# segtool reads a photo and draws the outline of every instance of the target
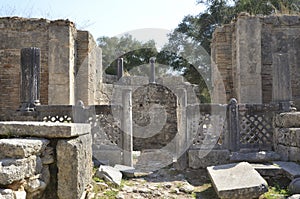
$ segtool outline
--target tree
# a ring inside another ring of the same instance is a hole
[[[114,75],[116,74],[117,62],[117,58],[122,57],[124,60],[124,66],[125,70],[129,71],[135,67],[138,66],[149,63],[149,59],[154,56],[158,54],[155,45],[155,43],[152,39],[144,43],[134,39],[131,35],[127,34],[119,38],[117,37],[101,37],[97,39],[98,44],[102,49],[102,62],[106,73]]]
[[[197,0],[197,4],[205,4],[207,8],[204,12],[199,14],[195,16],[189,15],[184,17],[182,21],[174,31],[172,34],[181,33],[195,41],[200,42],[209,54],[210,52],[210,42],[214,31],[216,27],[226,23],[229,23],[232,19],[236,18],[239,13],[243,12],[247,12],[254,15],[260,14],[267,15],[274,13],[293,14],[300,14],[300,0]],[[170,39],[175,38],[171,35]]]

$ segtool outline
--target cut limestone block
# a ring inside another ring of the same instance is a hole
[[[129,177],[135,177],[135,168],[133,167],[122,165],[117,164],[113,167],[116,169],[120,171],[124,176]]]
[[[275,122],[278,127],[288,127],[286,128],[295,127],[299,127],[300,125],[300,112],[288,112],[286,113],[281,113],[275,117]]]
[[[229,164],[224,165],[212,166],[207,168],[210,178],[216,191],[218,195],[221,199],[229,199],[252,198],[258,198],[262,194],[268,191],[268,184],[260,175],[249,163],[245,162]]]
[[[97,176],[95,177],[101,178],[105,180],[113,183],[119,186],[121,185],[122,175],[122,173],[117,169],[113,167],[109,166],[101,165],[97,171],[95,175]]]
[[[280,161],[276,161],[272,163],[274,163],[274,164],[279,166],[281,168],[286,172],[288,178],[292,180],[296,178],[299,178],[300,176],[300,165],[294,162],[286,162]]]
[[[284,171],[277,165],[269,163],[251,163],[251,165],[258,173],[264,177],[264,176],[273,177],[284,176]]]
[[[91,128],[90,124],[68,123],[64,123],[30,122],[23,122],[9,121],[7,122],[0,122],[0,135],[8,136],[12,137],[25,136],[37,137],[50,138],[67,138],[76,137],[82,135],[89,134],[91,130]]]
[[[14,182],[14,181],[18,181],[29,177],[41,172],[42,168],[42,163],[40,158],[36,156],[29,156],[31,157],[20,159],[12,159],[14,158],[4,159],[0,160],[0,184],[3,185],[8,185]]]
[[[93,165],[92,164],[92,138],[90,133],[86,135],[82,135],[75,139],[62,139],[58,140],[56,149],[57,155],[57,167],[58,171],[57,178],[58,188],[57,192],[58,198],[80,198],[88,184],[91,182]]]
[[[28,138],[24,139],[18,138],[14,138],[10,139],[0,139],[0,149],[1,147],[0,153],[0,157],[1,159],[10,157],[13,158],[24,158],[28,157],[32,155],[39,155],[43,152],[50,141],[46,139],[40,138]]]
[[[247,161],[248,162],[266,162],[279,160],[281,159],[280,155],[272,151],[261,151],[257,152],[244,153],[240,152],[233,152],[230,157],[230,161],[235,162]]]

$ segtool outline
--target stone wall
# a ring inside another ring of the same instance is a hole
[[[92,143],[89,124],[65,124],[33,122],[0,122],[0,198],[12,199],[19,198],[25,198],[29,199],[36,198],[52,199],[63,198],[81,198],[88,185],[91,181],[92,173]]]
[[[213,35],[212,50],[212,63],[216,65],[223,79],[227,96],[227,100],[234,97],[241,103],[267,103],[287,100],[291,100],[295,101],[296,105],[300,106],[299,99],[300,71],[300,55],[299,51],[300,27],[300,16],[287,16],[283,15],[277,16],[251,16],[243,14],[230,24],[225,25],[216,29]],[[218,80],[214,80],[214,89],[218,90]]]
[[[102,79],[101,62],[101,51],[97,46],[91,35],[85,31],[77,31],[74,24],[67,20],[61,20],[51,21],[44,19],[29,19],[14,17],[0,18],[0,116],[0,120],[4,120],[6,115],[10,115],[17,110],[20,104],[20,52],[22,48],[35,47],[40,48],[41,52],[41,71],[40,100],[43,105],[48,105],[65,104],[63,105],[75,104],[78,98],[82,100],[86,105],[93,104],[97,104],[99,100],[96,92]],[[79,82],[76,87],[75,81]]]
[[[274,134],[274,142],[275,140],[274,147],[276,152],[281,155],[281,158],[286,161],[300,161],[300,112],[290,112],[286,113],[282,113],[277,115],[275,119],[275,124],[276,128]]]

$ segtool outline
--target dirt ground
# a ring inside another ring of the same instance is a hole
[[[89,199],[95,198],[96,199],[100,199],[104,198],[111,199],[115,198],[120,199],[129,199],[133,198],[140,199],[148,198],[177,199],[187,199],[191,198],[208,199],[213,199],[218,198],[212,186],[209,178],[207,173],[205,169],[197,169],[199,170],[188,169],[181,171],[177,170],[172,167],[167,167],[154,172],[148,175],[139,177],[129,178],[124,178],[120,187],[115,187],[108,184],[102,181],[96,182],[93,185],[93,193],[89,195]]]

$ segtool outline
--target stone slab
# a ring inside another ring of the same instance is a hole
[[[268,191],[268,184],[260,175],[249,163],[245,162],[237,163],[216,166],[212,166],[207,168],[210,178],[217,193],[220,198],[223,199],[257,198],[262,194]]]
[[[289,128],[296,127],[300,127],[300,112],[289,112],[285,113],[281,113],[275,116],[275,122],[278,127],[284,127]]]
[[[122,173],[117,169],[113,167],[104,165],[101,165],[96,172],[96,176],[105,180],[113,183],[119,186],[121,185],[122,175]]]
[[[278,154],[272,151],[261,151],[257,152],[251,152],[247,153],[235,152],[231,153],[230,160],[230,161],[235,162],[247,161],[248,162],[266,162],[280,160],[281,158],[282,157]]]
[[[116,169],[120,171],[124,176],[129,177],[135,177],[135,168],[133,167],[123,165],[117,164],[113,167]]]
[[[88,134],[92,131],[91,130],[90,124],[67,123],[63,123],[31,122],[22,122],[10,121],[8,122],[0,122],[0,136],[7,136],[11,137],[26,136],[36,137],[51,138],[67,138],[76,137],[81,135]]]
[[[260,175],[265,176],[273,177],[281,175],[283,175],[284,172],[283,171],[279,166],[274,164],[268,163],[251,163],[251,165]]]
[[[274,163],[273,161],[274,164],[279,166],[281,168],[287,173],[287,177],[291,179],[292,180],[296,178],[300,177],[300,165],[294,162],[275,161]]]
[[[23,158],[28,157],[32,155],[39,155],[43,152],[50,141],[46,139],[38,138],[28,138],[24,139],[18,138],[13,138],[9,139],[0,139],[0,149],[1,147],[0,154],[0,159],[12,157],[10,158]]]

